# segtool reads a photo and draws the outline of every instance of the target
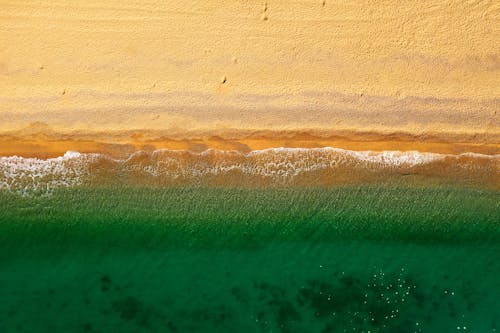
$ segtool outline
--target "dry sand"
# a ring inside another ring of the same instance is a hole
[[[69,149],[88,151],[107,151],[135,149],[147,146],[198,150],[207,147],[234,149],[256,149],[274,146],[335,146],[348,149],[403,150],[498,153],[500,122],[498,113],[500,97],[500,43],[500,3],[492,1],[355,1],[232,1],[210,0],[190,2],[166,1],[18,1],[0,0],[0,132],[9,134],[0,140],[0,154],[57,155]],[[24,129],[34,122],[43,123],[57,133],[81,133],[70,137],[32,137]],[[223,140],[213,139],[221,131],[241,131],[237,140],[222,136]],[[301,133],[312,133],[313,138],[288,138],[282,133]],[[253,134],[263,129],[277,135],[263,138]],[[135,132],[135,138],[124,138],[123,131]],[[399,132],[411,140],[397,138]],[[94,132],[106,133],[104,140]],[[166,132],[158,137],[155,131]]]

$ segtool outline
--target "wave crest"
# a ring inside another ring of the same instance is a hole
[[[150,152],[140,151],[133,154],[126,159],[114,159],[106,155],[93,153],[83,154],[76,152],[68,152],[63,156],[44,160],[35,158],[9,157],[0,157],[0,188],[19,193],[41,192],[46,193],[60,187],[106,184],[157,185],[161,186],[181,184],[234,185],[331,185],[349,182],[363,182],[377,180],[396,175],[415,175],[430,178],[440,178],[455,181],[467,180],[478,182],[490,182],[497,187],[500,155],[463,154],[452,155],[411,151],[355,151],[326,147],[324,148],[273,148],[245,153],[210,149],[200,153],[163,149]]]

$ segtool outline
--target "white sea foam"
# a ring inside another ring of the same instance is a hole
[[[97,159],[99,154],[81,154],[77,152],[67,152],[62,156],[55,158],[44,159],[32,158],[25,158],[16,156],[4,157],[0,157],[0,189],[5,189],[21,193],[27,193],[35,191],[48,192],[55,188],[73,186],[81,184],[83,176],[90,174],[89,167],[91,161]]]
[[[486,155],[471,153],[456,155],[442,154],[413,151],[354,151],[328,147],[322,148],[273,148],[254,151],[247,153],[209,149],[201,153],[178,150],[161,149],[150,153],[142,151],[136,152],[125,159],[116,159],[100,154],[82,154],[78,152],[70,151],[59,157],[46,159],[26,158],[16,156],[0,157],[0,188],[18,193],[49,192],[56,188],[83,185],[98,177],[100,172],[107,171],[125,181],[132,175],[139,179],[150,177],[160,184],[173,180],[202,181],[208,177],[224,177],[236,173],[250,182],[257,177],[281,184],[289,183],[297,176],[318,170],[333,174],[340,170],[348,170],[354,174],[360,171],[376,172],[391,171],[410,172],[416,168],[423,168],[432,163],[447,160],[455,167],[465,169],[490,168],[494,174],[498,174],[500,155]],[[474,161],[486,161],[486,163],[474,165]]]

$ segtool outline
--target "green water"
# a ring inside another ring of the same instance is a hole
[[[191,188],[146,189],[134,188],[60,190],[49,196],[22,197],[4,192],[0,194],[0,332],[463,332],[494,332],[500,330],[500,212],[498,192],[453,188],[338,187],[332,188],[249,189]]]

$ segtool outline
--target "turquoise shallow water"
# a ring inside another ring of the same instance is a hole
[[[417,332],[494,332],[499,330],[500,264],[497,258],[500,248],[498,193],[471,189],[443,189],[345,187],[341,188],[239,189],[191,188],[162,189],[142,188],[61,190],[49,196],[25,197],[4,193],[0,197],[0,332]]]

